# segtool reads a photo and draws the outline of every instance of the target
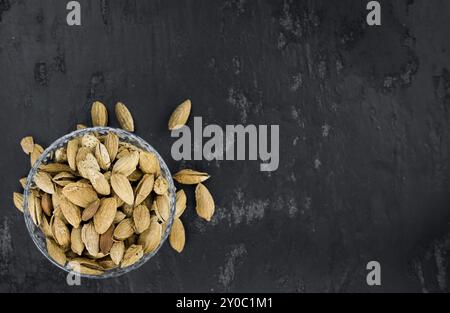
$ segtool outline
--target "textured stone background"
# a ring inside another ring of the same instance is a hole
[[[65,1],[0,0],[0,127],[2,150],[0,164],[0,292],[51,291],[146,292],[247,291],[304,292],[449,291],[450,215],[450,113],[449,2],[433,0],[382,1],[382,27],[368,27],[365,22],[367,1],[354,0],[328,1],[260,0],[194,1],[82,0],[82,27],[67,27]],[[27,174],[29,162],[18,144],[21,137],[31,134],[44,146],[73,129],[77,122],[88,123],[90,103],[97,98],[111,106],[118,100],[125,102],[134,114],[138,133],[159,149],[173,171],[182,166],[170,159],[170,147],[173,140],[164,127],[172,108],[188,96],[194,102],[193,115],[202,116],[205,123],[230,124],[280,124],[280,168],[271,174],[259,172],[259,161],[188,162],[184,164],[212,173],[208,186],[216,197],[217,212],[211,224],[200,221],[192,208],[184,216],[187,234],[187,247],[180,256],[165,245],[160,254],[135,272],[117,279],[102,281],[83,281],[81,287],[67,287],[64,274],[42,257],[29,238],[22,216],[13,208],[11,193],[20,189],[17,179]],[[365,284],[365,264],[376,259],[382,264],[382,286],[374,288]]]

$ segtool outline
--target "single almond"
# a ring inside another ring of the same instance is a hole
[[[197,184],[202,182],[206,180],[210,177],[207,173],[195,171],[195,170],[188,169],[184,169],[173,175],[173,177],[178,183],[190,185],[191,184]]]
[[[123,257],[125,250],[125,245],[123,241],[117,241],[119,242],[114,242],[110,250],[110,256],[113,262],[117,265],[119,265],[123,258]]]
[[[99,101],[95,101],[92,105],[91,110],[91,117],[93,126],[107,126],[108,122],[108,115],[107,110],[104,104]]]
[[[78,138],[74,139],[73,139],[68,142],[66,150],[67,156],[67,160],[71,170],[75,171],[76,169],[76,159],[79,143],[79,142]]]
[[[113,234],[115,239],[118,240],[124,240],[128,238],[133,235],[134,231],[134,224],[132,218],[127,218],[123,220],[115,227],[114,234]]]
[[[107,148],[101,143],[100,143],[96,146],[95,151],[95,156],[99,165],[102,170],[107,171],[109,168],[111,163],[109,154]]]
[[[109,195],[110,193],[110,186],[108,181],[102,173],[100,172],[94,171],[92,169],[89,175],[89,180],[91,183],[96,192],[101,195]]]
[[[75,228],[74,226],[71,231],[71,250],[78,255],[82,255],[82,253],[84,249],[85,246],[82,240],[82,239],[81,235],[82,231],[81,227]]]
[[[113,244],[114,243],[113,238],[114,225],[110,225],[110,226],[107,231],[100,235],[99,243],[100,251],[105,255],[109,253],[111,248]]]
[[[131,114],[128,109],[123,103],[119,102],[117,102],[115,106],[115,113],[121,127],[127,131],[132,132],[134,131],[134,122]]]
[[[71,183],[65,186],[62,190],[62,194],[70,201],[74,204],[84,208],[93,202],[98,199],[97,194],[91,185],[86,183],[74,182],[76,183]]]
[[[191,101],[188,99],[183,102],[175,109],[170,117],[168,124],[168,129],[171,130],[175,130],[180,128],[185,125],[189,117],[191,108]]]
[[[138,240],[138,244],[143,246],[144,252],[145,254],[153,252],[159,245],[162,237],[162,226],[155,220],[153,220],[145,231],[140,234]]]
[[[41,198],[41,206],[43,211],[47,216],[51,216],[52,214],[53,209],[52,198],[50,194],[46,193],[44,193]]]
[[[95,256],[99,253],[99,235],[96,231],[93,222],[89,222],[89,223],[83,225],[82,230],[82,240],[85,245],[86,249],[89,253],[90,255]]]
[[[153,189],[154,181],[154,177],[153,175],[145,174],[140,181],[136,188],[136,198],[134,204],[136,206],[137,206],[143,202],[150,194]]]
[[[99,208],[100,206],[100,199],[97,199],[86,207],[83,211],[82,216],[82,221],[87,221],[91,219],[95,214]]]
[[[166,179],[161,175],[160,174],[156,180],[155,180],[153,188],[153,189],[157,195],[163,195],[167,193],[168,189],[168,183]]]
[[[198,215],[199,216],[204,219],[208,221],[210,221],[212,216],[213,216],[215,209],[215,204],[212,196],[208,189],[203,184],[199,183],[196,188],[195,190],[196,204],[196,211]]]
[[[74,227],[77,228],[79,227],[81,220],[81,211],[79,207],[70,201],[64,196],[60,196],[59,201],[59,206],[64,216],[68,222],[70,224]]]
[[[46,238],[46,241],[47,251],[50,257],[56,262],[62,266],[66,265],[66,256],[63,249],[56,242],[49,238]]]
[[[34,146],[34,141],[32,136],[28,136],[23,138],[22,139],[20,143],[20,144],[23,150],[26,154],[29,154],[33,152]]]
[[[110,132],[106,135],[105,140],[105,146],[108,152],[110,158],[110,162],[114,161],[116,157],[118,151],[119,143],[119,139],[117,135],[114,133]]]
[[[45,215],[42,212],[41,222],[39,226],[45,236],[45,237],[52,238],[53,238],[53,233],[52,228],[51,228]]]
[[[146,230],[149,227],[150,223],[150,213],[148,209],[145,205],[139,205],[134,208],[133,213],[133,220],[135,225],[136,233],[139,234]]]
[[[52,225],[52,228],[53,236],[55,240],[59,245],[65,249],[69,247],[70,243],[70,232],[68,228],[64,222],[58,217],[54,217]]]
[[[136,245],[132,244],[125,252],[121,263],[121,268],[124,268],[130,266],[140,260],[143,256],[143,249],[141,245]]]
[[[169,220],[170,213],[169,200],[169,199],[167,195],[158,195],[153,203],[153,207],[156,214],[160,220],[164,222]]]
[[[117,210],[117,206],[116,199],[113,197],[109,198],[105,198],[101,200],[100,208],[98,210],[95,214],[93,218],[95,229],[98,234],[104,234],[112,224]]]
[[[52,177],[47,172],[39,171],[35,174],[34,181],[38,188],[47,193],[52,194],[55,192],[55,189],[52,181]]]
[[[146,151],[142,151],[140,152],[139,153],[139,166],[142,171],[143,172],[149,174],[159,175],[160,171],[160,167],[159,162],[157,157],[154,153]]]
[[[116,161],[113,167],[112,172],[115,173],[119,173],[128,176],[134,172],[139,162],[139,152],[135,151],[132,152]]]
[[[185,243],[185,230],[183,225],[180,219],[176,218],[173,222],[172,228],[169,237],[169,242],[172,248],[175,250],[179,253],[181,253],[184,247]]]
[[[130,183],[127,178],[127,177],[122,174],[118,173],[113,173],[111,176],[110,182],[113,189],[116,194],[126,203],[130,205],[133,205],[134,199],[134,195],[133,190]]]
[[[99,140],[92,134],[85,134],[81,139],[81,145],[87,148],[91,151],[94,151],[95,148],[99,142]]]
[[[176,196],[176,206],[175,217],[178,218],[182,215],[185,210],[186,206],[187,198],[185,193],[184,190],[180,189],[182,190],[177,191]]]

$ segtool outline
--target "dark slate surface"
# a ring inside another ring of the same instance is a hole
[[[243,0],[213,1],[135,1],[82,0],[82,27],[66,26],[65,1],[0,0],[0,116],[1,148],[0,292],[49,291],[147,292],[246,291],[306,292],[449,291],[450,211],[450,133],[449,112],[450,96],[449,21],[450,5],[449,1],[382,1],[382,27],[368,27],[365,22],[365,1],[354,0],[328,1],[257,1]],[[187,247],[180,256],[165,245],[159,255],[138,270],[118,279],[103,281],[82,281],[81,287],[69,287],[65,282],[65,274],[42,257],[29,238],[22,216],[12,206],[11,193],[20,189],[17,179],[27,174],[29,162],[18,144],[21,137],[31,134],[44,146],[73,129],[77,122],[88,123],[90,103],[95,99],[103,100],[110,108],[119,99],[127,104],[135,116],[137,133],[159,149],[173,171],[186,165],[210,172],[213,176],[208,185],[216,198],[217,212],[211,224],[196,219],[189,187],[190,208],[184,217],[187,234]],[[178,163],[170,158],[170,148],[173,141],[165,127],[172,108],[188,96],[194,102],[193,115],[202,116],[205,124],[280,124],[280,168],[271,174],[259,172],[259,163],[252,161],[197,161]],[[382,287],[367,287],[365,265],[370,260],[380,261],[382,268]]]

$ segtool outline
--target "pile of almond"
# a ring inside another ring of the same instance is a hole
[[[162,173],[158,159],[155,155],[119,138],[113,131],[106,134],[87,133],[80,137],[70,140],[67,145],[56,150],[47,163],[41,164],[35,176],[28,200],[28,210],[35,224],[39,226],[46,238],[47,250],[50,257],[63,266],[68,264],[69,268],[87,275],[102,275],[105,271],[120,267],[127,267],[137,262],[146,254],[153,252],[160,244],[171,211],[167,179]],[[179,184],[196,185],[195,192],[197,214],[209,222],[215,210],[214,200],[203,182],[209,178],[208,174],[189,169],[184,169],[172,176]],[[185,230],[180,218],[186,207],[187,198],[184,189],[176,191],[176,205],[174,221],[169,237],[170,246],[180,253],[185,246]],[[191,102],[187,100],[175,109],[169,120],[169,130],[177,129],[185,125],[190,114]],[[116,117],[123,129],[130,132],[134,132],[134,121],[127,107],[119,101],[115,106]],[[44,151],[43,147],[33,141],[32,136],[21,139],[22,150],[29,155],[32,166]],[[106,126],[108,122],[108,113],[104,104],[97,101],[92,104],[91,115],[93,126]],[[15,192],[13,198],[15,206],[23,212],[23,194]],[[20,183],[25,188],[27,178],[21,178]],[[87,127],[79,124],[77,130]]]

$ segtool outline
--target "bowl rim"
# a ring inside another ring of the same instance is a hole
[[[175,214],[176,192],[171,172],[164,160],[157,150],[145,140],[134,134],[122,129],[110,127],[89,127],[73,131],[56,139],[43,151],[30,170],[27,176],[26,185],[24,189],[24,199],[23,203],[24,211],[24,219],[29,234],[38,250],[54,265],[68,273],[73,273],[83,278],[98,279],[115,278],[130,272],[140,267],[157,254],[160,249],[168,238],[171,229],[173,224]],[[168,192],[170,207],[170,214],[169,219],[166,223],[166,227],[158,247],[150,253],[146,254],[136,263],[128,267],[122,268],[118,267],[110,270],[106,270],[103,275],[89,275],[75,272],[68,267],[68,261],[64,267],[56,262],[48,255],[46,247],[42,246],[39,240],[35,234],[36,230],[43,235],[42,231],[39,226],[35,225],[28,210],[28,198],[33,181],[33,178],[38,171],[40,166],[50,157],[52,152],[61,147],[65,146],[69,140],[80,137],[86,134],[94,132],[103,133],[112,132],[119,136],[119,138],[127,137],[138,143],[138,147],[156,155],[160,164],[161,170],[169,185]]]

